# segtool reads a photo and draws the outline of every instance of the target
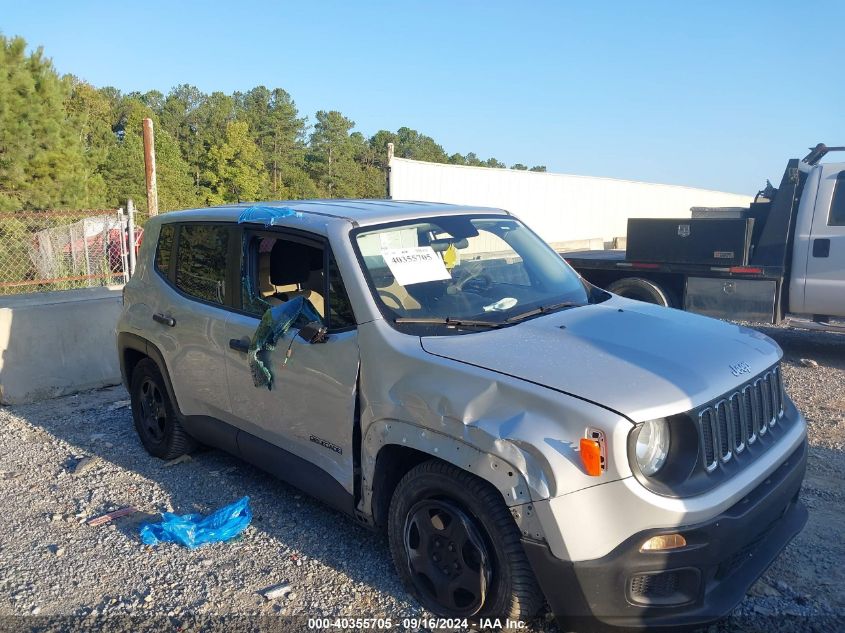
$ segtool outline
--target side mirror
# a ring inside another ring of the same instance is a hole
[[[319,321],[312,321],[302,326],[297,334],[308,343],[316,344],[317,343],[325,343],[328,339],[327,328]]]

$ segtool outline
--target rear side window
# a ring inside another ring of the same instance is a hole
[[[175,285],[187,294],[202,300],[218,304],[226,304],[228,290],[226,287],[228,242],[230,233],[228,227],[217,225],[191,224],[183,224],[180,228],[176,268]]]
[[[164,224],[161,228],[158,241],[155,262],[155,267],[164,277],[168,277],[169,273],[175,230],[173,224]]]
[[[845,170],[838,174],[832,199],[830,213],[828,221],[828,226],[845,226]]]

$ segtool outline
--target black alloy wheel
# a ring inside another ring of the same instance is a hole
[[[443,610],[456,617],[469,617],[474,615],[482,608],[491,579],[490,555],[481,533],[471,518],[454,503],[445,499],[425,499],[415,504],[410,510],[406,519],[403,534],[410,575],[418,592],[424,599],[440,605]]]
[[[160,442],[164,439],[167,419],[167,414],[165,408],[162,394],[157,385],[147,376],[141,384],[140,391],[141,425],[152,441],[156,442]]]
[[[521,534],[500,491],[483,479],[439,459],[432,459],[413,466],[401,479],[393,491],[386,519],[389,544],[398,575],[403,584],[425,609],[437,616],[466,619],[474,625],[487,618],[529,621],[538,613],[544,601],[521,542]]]

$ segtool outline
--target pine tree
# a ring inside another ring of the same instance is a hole
[[[209,183],[208,204],[214,204],[260,199],[267,190],[267,178],[260,150],[252,139],[248,124],[244,121],[232,121],[226,126],[225,139],[221,144],[213,146],[209,151],[209,169],[204,175],[204,179]]]
[[[126,97],[119,103],[116,113],[116,141],[111,147],[102,170],[108,189],[108,201],[111,206],[123,206],[128,198],[132,198],[139,210],[146,211],[146,191],[142,128],[144,118],[149,117],[154,121],[159,211],[167,211],[195,206],[198,202],[190,175],[189,167],[182,158],[177,144],[166,130],[160,125],[152,111],[137,98]]]
[[[317,111],[316,122],[311,138],[309,160],[310,171],[322,195],[332,198],[341,198],[354,197],[359,193],[360,170],[354,160],[355,143],[349,135],[355,123],[337,111]]]
[[[305,157],[305,119],[299,117],[295,104],[287,92],[278,88],[271,91],[263,86],[258,86],[245,94],[240,98],[241,117],[248,122],[256,143],[261,150],[270,180],[270,195],[274,198],[291,198],[300,197],[304,192],[301,187]],[[306,188],[310,192],[313,188]]]
[[[108,190],[103,174],[109,153],[118,140],[112,129],[113,105],[107,92],[99,91],[91,85],[71,75],[62,78],[69,87],[64,106],[70,123],[77,134],[82,149],[84,165],[83,185],[86,202],[85,206],[91,208],[105,208],[108,203]]]
[[[0,36],[0,141],[0,210],[39,209],[54,207],[77,208],[85,206],[86,194],[82,146],[68,121],[63,104],[67,94],[67,85],[62,82],[49,59],[45,58],[41,48],[26,56],[26,42],[20,37],[10,39]]]

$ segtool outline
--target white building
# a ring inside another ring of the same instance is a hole
[[[392,157],[390,161],[390,195],[392,199],[440,202],[502,208],[514,213],[548,242],[558,246],[585,241],[583,247],[602,248],[601,244],[626,235],[628,218],[643,217],[670,218],[689,218],[691,207],[746,207],[754,198],[749,196],[682,186],[657,184],[598,177],[440,164]]]

